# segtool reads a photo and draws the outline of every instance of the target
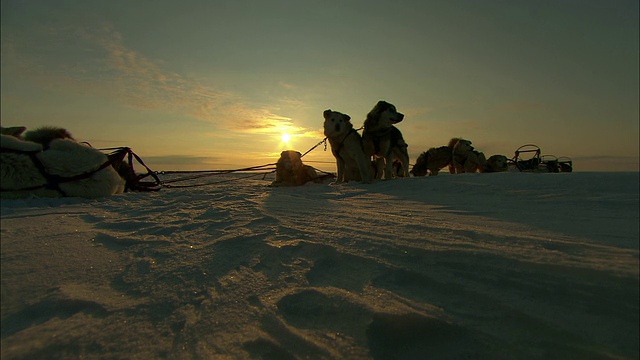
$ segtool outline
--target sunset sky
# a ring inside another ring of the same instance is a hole
[[[1,119],[3,127],[53,125],[67,128],[78,140],[90,142],[94,147],[129,146],[155,170],[228,169],[276,162],[281,150],[294,149],[303,153],[322,140],[323,110],[330,109],[349,114],[357,129],[378,100],[391,101],[406,118],[398,126],[408,143],[411,162],[425,149],[445,145],[451,137],[465,137],[488,156],[499,153],[510,158],[521,144],[536,143],[545,154],[572,157],[576,171],[639,171],[639,0],[351,0],[268,0],[103,1],[1,0]],[[321,146],[302,159],[319,168],[335,172],[332,154]],[[281,140],[284,132],[292,136],[287,144]]]

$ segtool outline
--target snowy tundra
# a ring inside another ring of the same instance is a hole
[[[247,179],[193,188],[167,188],[155,193],[129,193],[93,200],[76,198],[3,200],[1,207],[1,359],[159,359],[356,359],[525,358],[529,359],[582,358],[638,359],[639,353],[639,173],[572,173],[550,174],[498,173],[409,178],[363,184],[308,184],[298,187],[267,187],[271,179]]]

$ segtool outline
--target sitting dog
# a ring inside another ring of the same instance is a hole
[[[345,114],[328,109],[324,111],[324,134],[327,138],[331,146],[333,156],[336,158],[337,168],[337,183],[352,181],[361,181],[367,183],[372,182],[372,176],[370,158],[364,151],[362,138],[353,127],[350,116]]]
[[[46,197],[57,197],[68,196],[88,198],[98,198],[124,192],[124,182],[108,161],[107,156],[98,150],[78,143],[68,137],[47,139],[50,135],[44,136],[36,131],[32,133],[33,139],[39,139],[46,144],[23,140],[19,136],[26,129],[22,127],[6,128],[2,127],[0,138],[0,185],[2,198],[23,198],[31,196]]]
[[[417,158],[416,162],[411,171],[414,176],[424,176],[428,173],[432,176],[438,175],[438,174],[441,169],[451,165],[452,159],[452,150],[448,145],[436,148],[431,148],[424,152]]]
[[[508,160],[506,156],[502,155],[493,155],[487,159],[486,164],[484,168],[484,172],[490,173],[495,172],[503,172],[508,170]]]
[[[450,171],[454,174],[469,173],[474,173],[482,170],[486,164],[486,159],[483,153],[474,150],[471,141],[459,138],[452,138],[450,141],[448,146],[452,149],[452,166]]]
[[[301,153],[293,150],[282,151],[279,159],[276,164],[276,179],[272,182],[271,186],[299,186],[311,181],[316,183],[320,183],[322,179],[317,174],[313,167],[303,164],[301,160]]]
[[[395,157],[402,165],[402,176],[405,177],[409,176],[409,157],[407,149],[408,145],[404,140],[401,132],[393,125],[402,121],[405,116],[396,110],[395,106],[385,101],[379,101],[373,109],[368,114],[364,124],[363,141],[366,154],[370,157],[382,158],[384,161],[384,179],[390,179],[394,178],[393,161]],[[377,178],[381,178],[383,172],[381,168],[377,173]],[[380,168],[383,162],[377,162]]]

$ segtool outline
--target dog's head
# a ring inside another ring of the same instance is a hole
[[[386,129],[397,123],[401,122],[404,118],[404,114],[398,112],[395,106],[385,101],[379,101],[373,109],[368,114],[364,124],[366,130],[371,131]]]
[[[473,151],[475,149],[474,148],[471,141],[463,139],[458,139],[454,146],[453,147],[453,153],[459,155],[463,155]]]
[[[469,154],[468,160],[479,166],[484,167],[486,166],[486,158],[484,154],[484,153],[474,150]]]
[[[325,120],[324,123],[324,135],[330,138],[347,133],[349,131],[353,128],[353,126],[350,121],[351,119],[349,115],[328,109],[324,111],[323,115]]]
[[[301,153],[297,151],[291,150],[282,151],[279,159],[276,165],[278,169],[279,168],[289,171],[295,171],[301,167],[302,165],[301,157]]]
[[[0,134],[5,135],[11,136],[19,138],[26,129],[26,127],[20,126],[18,127],[0,127]]]
[[[429,155],[428,151],[420,154],[416,160],[415,164],[410,172],[412,174],[415,176],[424,176],[428,173],[428,168],[427,163]]]
[[[492,171],[498,172],[501,171],[506,171],[508,168],[508,160],[506,156],[502,155],[494,155],[488,158],[487,161],[487,168],[488,168]]]

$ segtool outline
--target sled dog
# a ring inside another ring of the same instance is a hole
[[[350,116],[339,112],[328,109],[324,111],[324,134],[327,138],[331,146],[333,156],[335,157],[337,165],[337,183],[352,181],[361,181],[367,183],[372,182],[372,172],[370,158],[364,151],[362,138],[353,127]]]
[[[452,150],[452,173],[456,174],[467,173],[474,173],[480,171],[485,167],[486,159],[482,152],[475,151],[471,141],[459,138],[454,138],[449,141],[449,146]]]
[[[402,176],[405,177],[409,176],[409,157],[407,149],[408,145],[404,140],[401,132],[393,125],[402,121],[405,116],[396,110],[395,106],[385,101],[379,101],[373,109],[368,114],[364,123],[363,140],[366,154],[370,157],[374,156],[385,160],[376,162],[380,169],[384,164],[384,179],[392,179],[394,175],[393,166],[393,161],[395,157],[402,165]],[[383,171],[379,169],[376,177],[381,179]]]
[[[508,170],[508,160],[506,156],[502,155],[492,155],[487,159],[486,164],[484,171],[489,173],[494,172],[503,172]]]
[[[437,148],[431,148],[419,155],[411,171],[414,176],[424,176],[428,174],[432,176],[438,175],[440,170],[448,166],[451,172],[452,150],[449,146],[442,146]]]
[[[280,157],[276,164],[276,179],[272,182],[271,186],[299,186],[311,181],[316,183],[320,183],[322,179],[318,175],[313,167],[303,164],[300,152],[292,150],[286,150],[281,152]]]

